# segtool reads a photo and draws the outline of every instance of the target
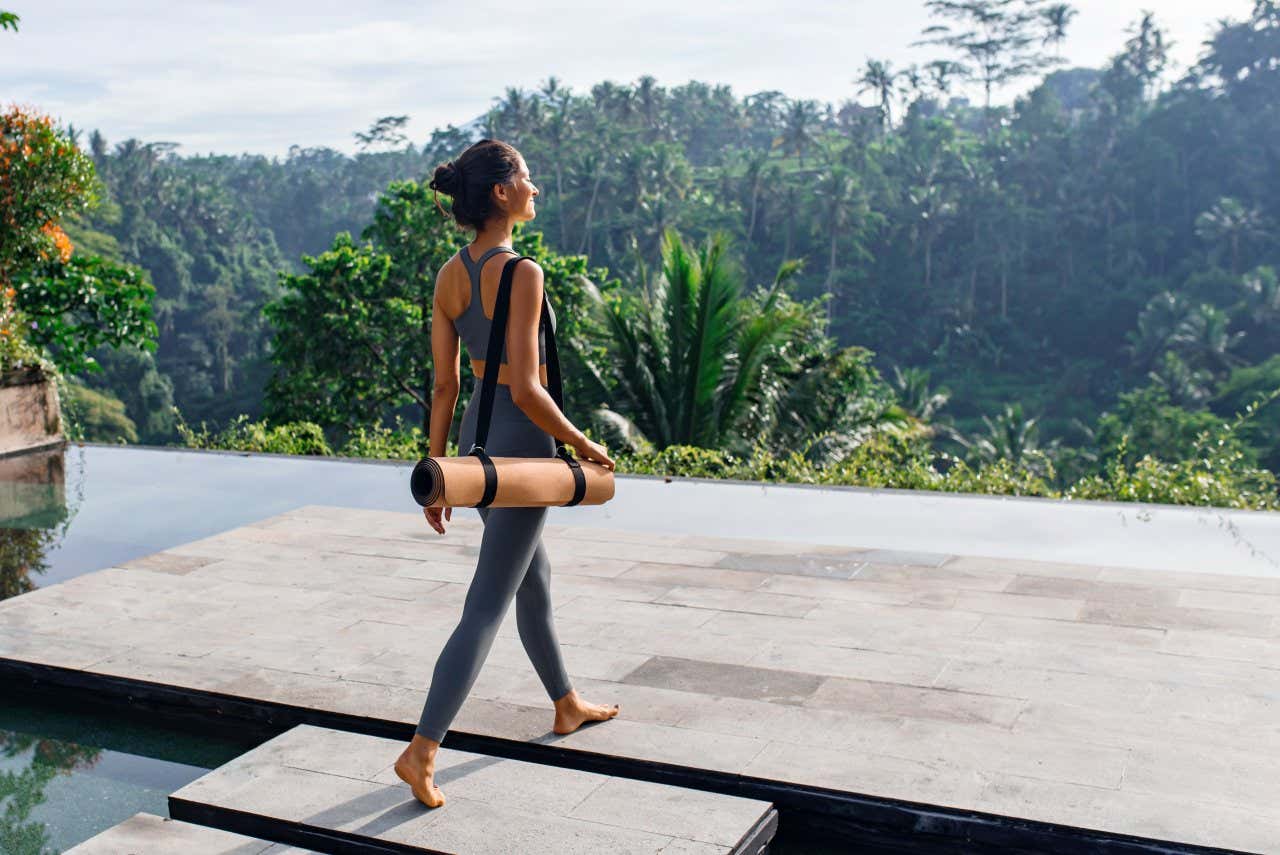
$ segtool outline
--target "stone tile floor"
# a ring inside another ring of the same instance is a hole
[[[138,813],[123,822],[66,851],[63,855],[120,855],[124,853],[182,853],[186,855],[303,855],[304,850],[229,832],[146,813]]]
[[[444,852],[585,854],[602,852],[677,855],[718,855],[749,850],[740,842],[754,839],[753,830],[765,828],[749,851],[772,838],[778,819],[769,802],[700,791],[675,786],[442,748],[436,760],[436,780],[448,797],[444,809],[428,810],[415,801],[392,767],[404,743],[394,740],[300,724],[181,788],[171,795],[170,810],[177,817],[189,806],[214,812],[224,821],[248,815],[366,838],[366,846],[383,842]]]
[[[562,738],[551,733],[551,704],[522,650],[512,609],[454,729],[900,799],[1176,841],[1265,852],[1280,850],[1280,579],[869,550],[755,540],[656,535],[553,524],[543,531],[552,567],[557,630],[574,685],[587,700],[621,703],[621,717]],[[417,512],[397,513],[313,505],[0,602],[0,656],[406,722],[417,722],[437,654],[459,616],[483,528],[479,521],[456,519],[438,536]]]

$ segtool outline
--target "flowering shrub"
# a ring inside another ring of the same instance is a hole
[[[16,291],[11,285],[0,286],[0,375],[31,368],[38,368],[52,374],[52,366],[43,356],[40,349],[31,344],[26,333],[38,324],[28,319],[26,315],[18,309],[15,301]]]
[[[14,276],[33,265],[45,263],[65,264],[71,257],[73,244],[57,222],[62,215],[91,203],[95,196],[95,178],[91,159],[78,150],[70,137],[58,131],[49,117],[13,105],[0,114],[0,373],[36,367],[53,376],[57,371],[34,341],[46,331],[18,305]]]
[[[73,140],[55,127],[50,117],[15,105],[0,113],[0,287],[11,285],[15,271],[43,261],[68,261],[72,254],[71,242],[58,223],[65,214],[85,208],[96,198],[96,181],[92,160],[77,148]]]

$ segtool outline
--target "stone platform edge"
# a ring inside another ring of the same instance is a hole
[[[808,828],[843,837],[869,837],[882,844],[915,847],[968,845],[997,847],[1013,855],[1257,855],[1236,850],[1166,841],[1009,816],[904,801],[829,788],[635,759],[451,730],[442,744],[449,748],[774,802],[776,808]],[[73,698],[88,705],[99,704],[162,716],[184,714],[226,725],[253,724],[265,731],[282,732],[300,723],[408,741],[414,728],[410,723],[317,709],[5,657],[0,657],[0,686]]]

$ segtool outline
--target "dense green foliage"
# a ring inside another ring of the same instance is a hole
[[[92,162],[76,146],[72,137],[55,126],[49,117],[13,107],[0,115],[0,373],[36,366],[47,375],[100,370],[90,353],[92,349],[128,346],[154,351],[156,327],[151,318],[153,290],[140,269],[108,261],[96,255],[77,252],[62,223],[97,201],[98,185]]]
[[[1065,4],[936,1],[927,4],[941,22],[924,40],[940,51],[937,61],[900,71],[870,59],[857,84],[876,104],[823,105],[766,91],[738,98],[726,86],[600,83],[580,94],[551,79],[537,92],[509,89],[473,127],[440,129],[421,147],[403,140],[403,117],[387,116],[361,137],[360,155],[294,147],[287,157],[179,157],[164,146],[90,140],[110,201],[71,235],[82,245],[101,241],[100,254],[144,265],[155,285],[159,343],[153,363],[137,352],[106,372],[142,436],[156,438],[173,423],[168,395],[186,417],[226,425],[235,416],[317,424],[329,447],[355,441],[371,454],[414,445],[398,424],[428,424],[430,355],[424,325],[436,268],[463,240],[435,217],[418,179],[482,134],[509,140],[523,152],[542,190],[535,232],[518,232],[517,248],[540,259],[563,323],[572,419],[609,407],[594,430],[619,434],[636,455],[693,444],[747,460],[757,447],[781,460],[792,450],[817,469],[858,465],[855,483],[881,483],[880,465],[903,467],[883,483],[966,483],[981,489],[1200,500],[1264,504],[1268,481],[1255,467],[1280,465],[1280,406],[1258,408],[1210,450],[1201,440],[1280,386],[1280,249],[1275,140],[1280,139],[1280,5],[1258,0],[1247,21],[1221,21],[1197,65],[1168,84],[1166,38],[1149,14],[1103,68],[1043,72],[1054,60],[1034,46],[1060,42],[1073,13]],[[974,105],[949,93],[952,80],[965,78],[990,87],[1025,79],[1027,92],[1010,106]],[[859,455],[893,437],[915,451],[859,464]],[[981,39],[975,10],[1004,14]],[[132,389],[140,375],[152,378],[146,396]],[[762,287],[784,270],[786,289]]]
[[[437,271],[464,242],[457,230],[446,226],[424,184],[395,181],[380,198],[371,223],[362,233],[363,243],[358,245],[347,232],[339,233],[330,249],[318,256],[304,256],[307,273],[281,275],[281,296],[263,309],[273,326],[272,357],[277,369],[268,384],[268,416],[278,420],[310,420],[345,433],[380,425],[394,417],[411,418],[429,431],[433,372],[429,325]],[[581,388],[590,380],[584,361],[599,350],[591,341],[599,335],[587,311],[588,293],[616,287],[617,283],[604,280],[605,270],[588,270],[584,256],[564,257],[548,249],[537,232],[518,235],[513,248],[536,259],[543,269],[546,290],[557,309],[557,335],[566,387]],[[472,375],[468,359],[460,363],[464,392],[470,393]],[[586,279],[589,272],[601,285]]]

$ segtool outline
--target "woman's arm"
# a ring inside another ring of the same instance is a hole
[[[518,263],[513,273],[506,338],[512,400],[539,428],[568,445],[578,447],[586,438],[563,414],[546,387],[541,385],[538,369],[538,325],[543,303],[544,275],[540,266],[529,260]]]
[[[438,457],[445,456],[448,438],[460,390],[459,336],[452,320],[441,310],[440,295],[440,277],[438,273],[434,293],[430,327],[433,362],[433,383],[429,443],[429,456]]]

